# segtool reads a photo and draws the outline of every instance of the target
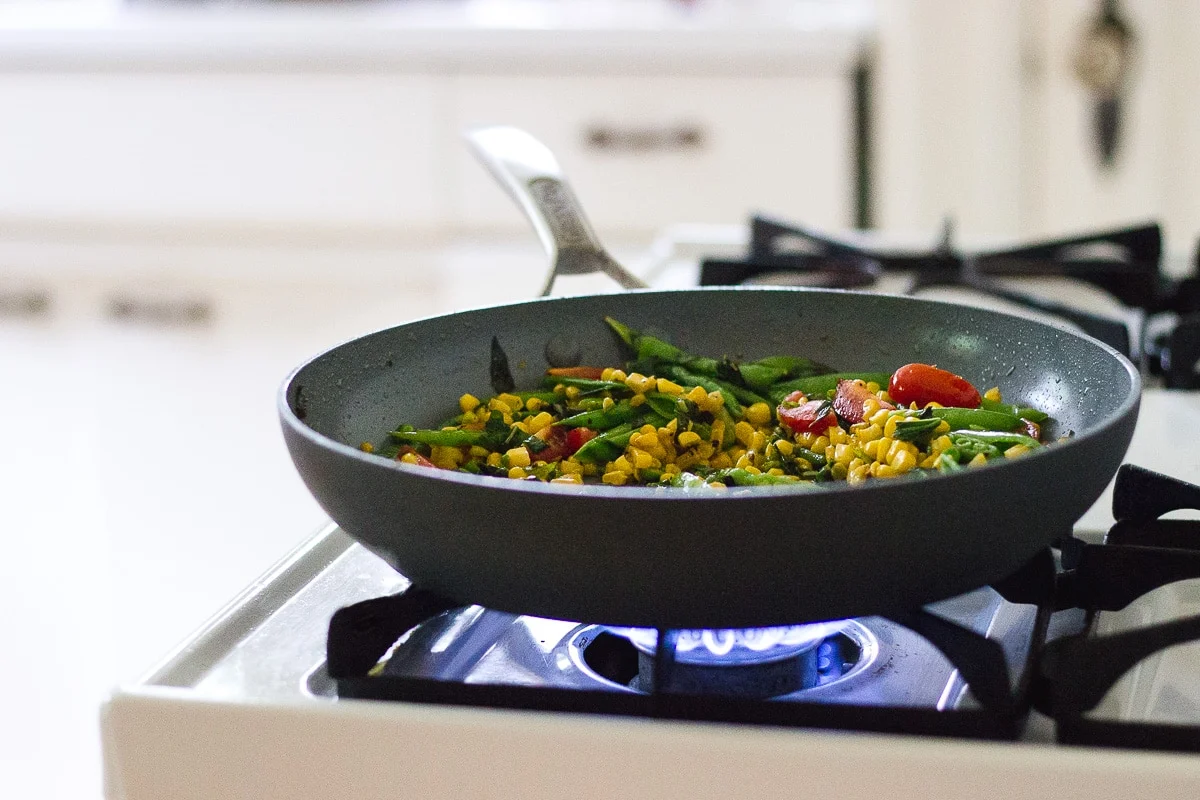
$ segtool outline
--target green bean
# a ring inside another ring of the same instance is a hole
[[[1004,448],[1021,445],[1031,448],[1043,447],[1042,443],[1031,437],[1019,433],[995,431],[963,431],[954,432],[950,434],[952,441],[967,440],[980,442]]]
[[[794,391],[800,391],[812,399],[821,399],[835,389],[840,380],[860,380],[877,383],[882,387],[887,385],[891,377],[891,373],[865,372],[840,372],[793,379],[773,385],[768,393],[771,400],[777,404]]]
[[[634,431],[633,423],[622,423],[587,441],[574,455],[574,459],[581,462],[602,463],[614,460],[623,453]]]
[[[563,376],[556,376],[548,375],[543,380],[543,385],[551,388],[558,385],[577,388],[583,395],[599,393],[606,391],[620,393],[630,393],[630,389],[622,382],[598,380]]]
[[[1049,415],[1041,410],[1031,407],[1022,407],[982,398],[980,407],[985,410],[1009,414],[1039,424],[1049,419]]]
[[[448,446],[453,447],[477,445],[485,442],[487,438],[487,432],[482,430],[457,430],[398,430],[390,432],[389,436],[401,441],[412,442],[434,446]]]
[[[930,410],[933,417],[946,421],[953,430],[967,429],[974,428],[979,430],[1002,431],[1011,431],[1021,425],[1020,419],[1014,415],[980,408],[974,409],[947,407],[943,408],[934,408]]]
[[[570,428],[579,427],[585,427],[598,431],[605,431],[625,422],[629,421],[645,413],[645,408],[631,406],[628,400],[613,404],[608,410],[601,408],[572,415],[561,420],[555,424]]]

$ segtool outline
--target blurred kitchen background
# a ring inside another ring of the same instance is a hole
[[[837,232],[864,226],[934,243],[948,217],[963,241],[1062,235],[1150,219],[1162,222],[1173,267],[1183,270],[1200,234],[1200,117],[1193,95],[1200,78],[1200,4],[1170,0],[843,0],[402,0],[322,3],[51,0],[0,3],[0,470],[8,529],[0,582],[5,650],[0,677],[11,690],[0,724],[0,767],[11,797],[99,797],[98,703],[112,685],[139,675],[324,520],[291,468],[277,426],[273,395],[291,366],[340,340],[416,317],[534,296],[545,277],[546,260],[522,215],[461,146],[460,130],[482,123],[509,123],[531,130],[557,153],[602,239],[635,270],[654,273],[676,236],[736,233],[754,211]]]

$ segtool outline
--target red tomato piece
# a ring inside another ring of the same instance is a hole
[[[551,425],[540,430],[533,437],[544,442],[546,446],[535,451],[527,445],[526,449],[529,450],[531,462],[543,461],[549,463],[560,460],[566,456],[569,433],[568,429],[555,425]]]
[[[790,400],[797,395],[804,397],[801,393],[797,392],[787,398],[777,409],[777,414],[781,422],[786,424],[794,433],[821,432],[837,424],[837,417],[828,404],[818,400],[803,400],[797,405],[792,404],[798,401]]]
[[[575,366],[577,367],[549,368],[545,373],[550,376],[579,378],[583,379],[598,380],[602,379],[603,368],[599,367]]]
[[[568,456],[572,455],[582,447],[587,442],[598,435],[597,431],[584,427],[571,428],[567,435],[566,442],[566,453]]]
[[[894,372],[889,383],[888,392],[892,399],[905,406],[915,403],[921,408],[932,401],[948,407],[979,408],[981,401],[980,393],[971,383],[962,377],[932,365],[913,363],[901,367]]]
[[[864,403],[869,399],[875,399],[879,404],[880,408],[894,408],[891,404],[879,400],[876,394],[870,391],[863,380],[842,380],[838,382],[835,397],[833,403],[833,407],[839,417],[851,424],[859,423],[864,421]]]

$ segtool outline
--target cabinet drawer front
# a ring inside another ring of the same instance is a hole
[[[594,224],[600,229],[649,230],[677,222],[726,222],[740,220],[757,210],[826,226],[845,226],[853,221],[853,148],[851,90],[848,78],[836,74],[754,78],[650,76],[501,77],[463,76],[457,83],[459,125],[510,124],[528,129],[555,151]],[[472,227],[507,228],[524,224],[517,208],[465,152],[459,156],[455,214]]]
[[[6,110],[0,140],[0,214],[19,219],[130,224],[233,227],[400,228],[443,221],[442,178],[435,154],[449,146],[437,115],[436,79],[422,76],[267,74],[12,74],[0,76],[0,102]]]

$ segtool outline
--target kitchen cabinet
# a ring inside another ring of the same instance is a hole
[[[682,221],[710,223],[744,219],[756,210],[830,227],[845,227],[852,221],[854,142],[849,130],[853,117],[851,90],[846,74],[819,73],[781,76],[691,76],[666,73],[630,76],[598,74],[564,76],[462,75],[455,80],[455,129],[503,121],[528,129],[544,140],[561,160],[594,225],[608,230],[651,230]],[[471,228],[510,227],[521,220],[516,207],[466,152],[456,152],[455,215]]]
[[[1078,65],[1081,44],[1103,7],[1094,0],[983,1],[966,5],[945,0],[895,0],[879,5],[872,136],[875,225],[886,229],[934,231],[948,214],[966,235],[1032,236],[1069,234],[1151,219],[1160,220],[1168,236],[1168,247],[1188,251],[1200,233],[1200,200],[1192,188],[1200,177],[1200,162],[1190,153],[1200,139],[1200,125],[1189,92],[1200,76],[1200,60],[1193,45],[1200,34],[1200,6],[1166,0],[1123,0],[1116,6],[1134,35],[1127,76],[1121,86],[1119,135],[1113,163],[1104,165],[1098,155],[1095,128],[1095,93],[1081,80]]]
[[[851,75],[871,22],[865,3],[783,3],[737,9],[717,3],[688,10],[676,3],[462,2],[345,7],[169,8],[135,4],[96,10],[79,25],[26,9],[0,9],[0,220],[9,236],[55,241],[292,242],[413,242],[473,232],[526,231],[527,225],[460,144],[464,124],[523,124],[558,151],[602,234],[649,233],[666,224],[684,221],[731,221],[757,208],[837,227],[852,222],[854,161]]]
[[[216,238],[251,231],[429,228],[445,221],[439,151],[448,144],[438,113],[443,88],[436,77],[418,74],[338,75],[315,72],[165,73],[138,71],[98,73],[0,72],[0,174],[0,215],[21,227],[58,232],[200,233]]]

